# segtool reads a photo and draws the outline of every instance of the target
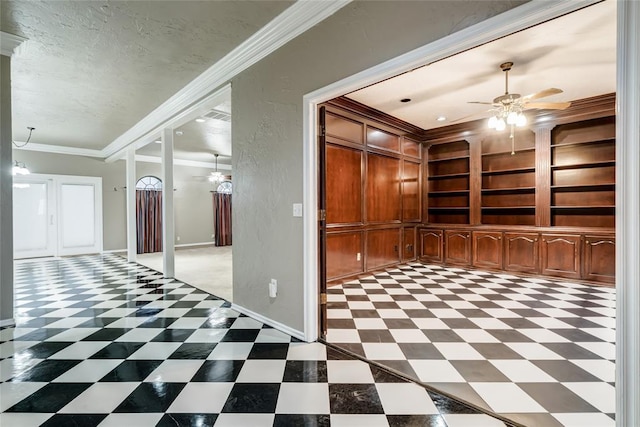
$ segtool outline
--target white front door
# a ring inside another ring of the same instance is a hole
[[[89,177],[32,174],[32,175],[14,177],[13,193],[14,201],[14,259],[50,256],[64,256],[102,252],[102,205],[101,178]]]

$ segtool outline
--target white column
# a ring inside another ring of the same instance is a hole
[[[163,247],[163,273],[165,277],[175,277],[175,249],[174,244],[175,240],[174,219],[174,203],[173,160],[173,129],[163,129],[162,134],[162,149],[161,147],[163,201],[162,205]]]
[[[127,235],[127,258],[129,262],[136,262],[137,246],[136,215],[136,174],[135,153],[135,149],[132,145],[127,151],[126,162],[126,213]]]
[[[629,0],[617,1],[617,104],[616,133],[617,137],[616,216],[616,292],[617,300],[616,323],[616,426],[640,426],[640,222],[640,78],[640,2]]]
[[[12,124],[11,101],[10,57],[3,54],[0,58],[0,92],[1,96],[0,115],[0,248],[0,326],[9,326],[15,324],[13,319],[14,315],[13,264],[13,245],[12,164]]]

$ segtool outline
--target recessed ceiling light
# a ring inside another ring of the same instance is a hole
[[[440,122],[447,120],[446,119],[446,117],[444,116],[439,116],[435,119]]]
[[[197,121],[195,122],[202,123],[206,121],[206,120],[202,118],[198,118],[194,120]]]
[[[404,98],[400,100],[400,102],[405,103],[407,103],[411,101],[411,98]]]
[[[154,142],[159,144],[163,141],[160,140],[155,140]]]

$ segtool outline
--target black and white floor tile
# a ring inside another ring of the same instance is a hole
[[[505,426],[502,422],[467,406],[319,343],[304,343],[231,309],[229,303],[176,280],[164,278],[158,273],[115,256],[104,255],[16,263],[16,327],[0,329],[0,426],[7,426],[247,426],[431,426],[444,427],[481,426]]]
[[[614,372],[615,364],[615,292],[614,288],[431,265],[411,263],[328,289],[328,341],[367,359],[378,362],[414,379],[520,423],[533,426],[614,426],[615,398]]]

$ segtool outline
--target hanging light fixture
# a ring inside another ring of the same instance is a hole
[[[26,175],[30,174],[30,170],[26,167],[24,163],[19,163],[18,161],[14,161],[13,169],[12,170],[12,174],[13,176],[20,175]]]
[[[219,154],[214,154],[215,158],[215,172],[212,172],[208,179],[209,179],[210,182],[214,183],[218,183],[223,182],[225,178],[223,174],[218,171],[218,160]]]

